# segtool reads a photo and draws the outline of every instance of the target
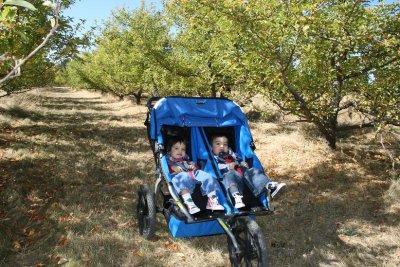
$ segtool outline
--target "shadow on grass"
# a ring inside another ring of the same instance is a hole
[[[144,114],[134,115],[113,115],[105,109],[103,113],[56,114],[51,112],[45,115],[38,112],[41,124],[8,127],[2,138],[7,137],[6,141],[0,143],[0,148],[25,149],[33,153],[18,159],[0,159],[0,266],[34,266],[38,264],[56,266],[61,258],[67,259],[70,265],[107,266],[136,265],[163,266],[162,259],[153,257],[151,251],[143,257],[141,247],[150,248],[162,245],[163,241],[145,241],[138,236],[135,214],[136,191],[141,183],[154,184],[154,165],[144,127],[116,126],[106,123],[114,120],[144,120]],[[354,259],[358,252],[375,256],[384,251],[394,249],[388,245],[381,245],[372,252],[343,241],[339,236],[363,235],[363,229],[356,225],[346,224],[352,221],[364,221],[374,226],[384,225],[389,226],[398,225],[399,218],[388,216],[381,211],[382,193],[388,185],[370,183],[362,172],[350,169],[344,170],[328,165],[321,165],[302,171],[302,175],[309,178],[296,182],[291,180],[292,174],[275,178],[290,181],[288,194],[276,202],[277,210],[274,215],[256,218],[270,244],[270,266],[316,266],[320,265],[359,266],[379,266],[380,262],[373,258]],[[96,104],[105,103],[94,98],[68,98],[42,97],[46,105],[59,111],[86,105],[91,109],[96,108]],[[226,254],[226,236],[189,239],[190,245],[206,253],[213,247],[221,247]],[[159,215],[156,235],[169,237],[168,229]],[[378,162],[360,163],[364,167],[378,168]],[[294,128],[281,126],[276,132],[294,131]],[[37,119],[29,113],[21,113],[23,118]]]
[[[54,258],[49,259],[47,252],[51,248],[60,247],[60,238],[72,231],[77,236],[92,236],[93,230],[100,225],[104,230],[104,235],[111,235],[115,227],[126,222],[132,225],[136,187],[132,182],[136,176],[146,180],[147,172],[135,167],[139,162],[135,160],[116,162],[115,158],[104,153],[100,155],[96,152],[97,148],[83,148],[71,150],[68,146],[62,149],[58,146],[46,146],[43,150],[45,154],[52,154],[53,158],[35,159],[27,159],[15,161],[0,160],[0,168],[2,177],[0,191],[2,211],[1,216],[1,245],[0,253],[1,259],[7,264],[22,264],[17,266],[29,266],[41,263],[54,264]],[[96,264],[107,266],[120,266],[111,264],[114,258],[109,256],[108,261],[103,262],[104,258],[96,258]],[[69,242],[73,244],[77,238],[72,238]],[[30,254],[35,251],[35,258]],[[122,251],[120,255],[113,255],[123,257]]]
[[[304,176],[308,178],[298,182],[289,183],[289,190],[285,196],[276,202],[277,208],[276,212],[271,216],[257,220],[262,228],[270,243],[270,259],[272,266],[281,266],[296,263],[296,266],[314,266],[322,264],[326,266],[378,266],[383,263],[376,258],[390,250],[395,251],[391,245],[380,244],[379,247],[360,247],[359,245],[343,242],[342,238],[357,236],[368,236],[362,225],[370,225],[374,227],[399,225],[400,219],[393,216],[387,216],[382,209],[384,191],[388,190],[388,184],[375,184],[362,174],[355,170],[349,170],[337,169],[329,165],[324,164],[304,171]],[[285,179],[290,182],[291,177],[280,177],[276,179]],[[355,257],[362,254],[370,255],[366,257]]]
[[[87,104],[67,104],[60,102],[60,104],[44,104],[40,106],[50,109],[55,109],[55,110],[60,108],[68,110],[89,110],[89,109],[93,111],[107,111],[108,109],[104,107],[100,106],[92,106],[92,102],[90,102]]]
[[[133,220],[137,186],[143,181],[153,178],[152,166],[145,162],[152,159],[144,127],[116,126],[107,125],[107,121],[117,120],[140,119],[136,115],[82,114],[75,115],[50,113],[43,115],[39,113],[21,110],[8,110],[9,114],[17,119],[28,119],[39,122],[39,125],[10,126],[2,135],[0,149],[28,151],[23,154],[8,154],[9,158],[0,158],[0,266],[34,266],[41,264],[56,266],[61,258],[67,258],[70,262],[79,265],[86,263],[93,266],[119,266],[126,257],[126,253],[136,248],[132,240],[137,234],[134,219]],[[53,107],[59,111],[85,106],[85,99],[73,102],[67,98],[62,100],[65,103]],[[47,97],[46,104],[56,100],[57,98]],[[86,106],[94,111],[93,104],[89,101]],[[137,159],[134,155],[150,153]],[[126,240],[120,236],[127,236]],[[141,115],[140,120],[145,120]]]
[[[40,251],[42,247],[55,246],[59,237],[63,232],[56,221],[50,217],[48,211],[54,202],[62,196],[62,192],[58,189],[61,185],[59,181],[53,178],[57,175],[56,169],[51,166],[52,165],[48,159],[27,159],[18,161],[0,160],[1,181],[0,194],[2,207],[1,222],[1,242],[4,246],[0,250],[1,259],[6,266],[12,263],[18,266],[25,266],[27,263],[22,255],[29,254],[29,251],[36,250]],[[45,251],[42,255],[38,254],[29,258],[29,263],[41,262],[45,257]]]
[[[135,114],[122,116],[123,115],[111,115],[106,112],[109,109],[105,108],[91,108],[89,109],[85,108],[89,113],[81,113],[75,108],[73,108],[66,110],[66,114],[53,113],[41,112],[37,112],[30,110],[24,109],[20,107],[14,107],[10,109],[0,109],[0,113],[7,115],[14,119],[28,119],[34,122],[40,122],[44,121],[48,124],[61,123],[65,125],[71,124],[75,124],[91,122],[94,123],[104,121],[122,121],[126,119],[136,120],[139,117]],[[58,108],[54,106],[54,110],[65,110],[61,104]],[[94,114],[91,111],[102,111]],[[140,114],[140,120],[145,114]],[[75,109],[73,113],[70,110]]]
[[[86,97],[77,97],[71,96],[71,91],[66,91],[64,97],[59,95],[55,96],[50,94],[54,92],[49,91],[50,95],[40,94],[40,98],[42,101],[43,105],[50,104],[58,104],[58,103],[62,104],[64,103],[68,105],[69,104],[78,104],[87,103],[100,104],[104,104],[108,102],[101,97],[94,96]]]
[[[28,118],[34,121],[38,121],[44,119],[44,117],[41,113],[37,112],[31,111],[26,110],[20,107],[13,107],[9,109],[5,109],[0,107],[0,113],[11,117],[17,119],[24,119]]]
[[[15,127],[16,131],[27,133],[32,136],[42,136],[50,142],[61,142],[69,144],[69,146],[62,147],[61,145],[44,145],[39,149],[43,149],[46,152],[62,152],[69,151],[71,146],[76,149],[87,152],[89,150],[100,152],[108,148],[111,148],[122,153],[128,153],[133,151],[138,152],[149,152],[150,147],[146,138],[147,133],[145,128],[125,127],[110,127],[106,123],[96,124],[79,123],[81,127],[77,127],[71,124],[64,124],[50,125],[23,126]],[[27,146],[29,146],[29,142],[23,141],[21,142]],[[19,144],[15,144],[12,146],[16,146]]]

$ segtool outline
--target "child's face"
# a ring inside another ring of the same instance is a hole
[[[171,157],[173,157],[175,159],[181,158],[185,156],[186,151],[186,147],[184,143],[180,142],[178,142],[171,147],[170,152]]]
[[[228,145],[228,141],[227,137],[217,137],[213,139],[212,144],[212,150],[215,155],[217,155],[222,152],[227,153],[228,153],[228,149],[229,149]]]

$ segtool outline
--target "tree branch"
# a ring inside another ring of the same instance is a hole
[[[366,67],[363,69],[356,72],[351,73],[343,77],[343,80],[345,80],[367,74],[370,71],[374,69],[379,69],[384,67],[390,64],[400,60],[400,57],[395,57],[387,61],[380,65],[376,66],[370,66]]]
[[[49,32],[42,42],[41,44],[40,44],[24,58],[19,60],[18,64],[16,64],[12,70],[3,78],[0,81],[0,88],[3,86],[6,81],[14,78],[20,75],[18,75],[18,74],[20,67],[24,64],[32,57],[41,49],[45,46],[50,39],[50,38],[56,31],[59,26],[59,18],[60,4],[58,1],[56,4],[54,18],[54,24]]]

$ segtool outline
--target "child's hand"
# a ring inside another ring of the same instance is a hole
[[[196,168],[197,167],[193,164],[190,165],[186,168],[189,170],[195,170]]]
[[[172,166],[171,168],[175,173],[179,173],[183,171],[183,169],[179,166]]]
[[[229,168],[230,170],[235,169],[236,164],[234,163],[236,162],[233,162],[229,164]]]
[[[247,162],[243,161],[243,163],[242,161],[240,165],[243,167],[248,168],[250,167],[248,165]]]

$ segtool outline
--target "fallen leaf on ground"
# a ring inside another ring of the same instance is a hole
[[[21,243],[20,245],[19,241],[15,241],[14,240],[13,245],[15,249],[20,249],[21,247]]]
[[[69,260],[65,258],[59,256],[57,257],[56,258],[58,266],[59,265],[61,265],[67,263]]]
[[[178,245],[175,243],[173,243],[169,246],[170,250],[177,250],[178,249]]]
[[[167,248],[169,245],[170,244],[169,241],[167,241],[163,244],[164,248]]]
[[[131,253],[133,256],[142,257],[145,255],[141,252],[139,251],[134,250],[136,251],[132,251],[132,253]]]
[[[96,225],[91,231],[92,235],[93,234],[100,232],[102,229],[103,228],[99,225]]]
[[[62,236],[58,241],[57,245],[63,247],[61,246],[65,246],[67,244],[68,240],[65,236]]]

